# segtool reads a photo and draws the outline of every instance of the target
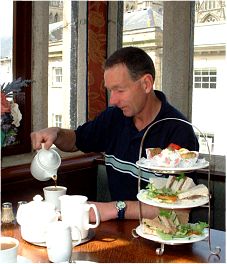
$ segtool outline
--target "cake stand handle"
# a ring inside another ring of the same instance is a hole
[[[138,238],[139,236],[136,231],[136,229],[132,229],[132,235],[134,238]]]
[[[165,244],[161,243],[161,247],[156,249],[156,255],[160,255],[159,256],[163,255],[164,251],[164,245]]]

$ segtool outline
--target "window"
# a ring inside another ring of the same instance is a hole
[[[82,1],[49,1],[49,38],[48,61],[48,126],[52,125],[53,113],[61,116],[62,120],[61,123],[64,128],[74,128],[88,120],[93,118],[106,107],[106,91],[103,85],[103,71],[102,67],[106,54],[107,45],[106,41],[107,21],[107,1],[102,2]],[[58,15],[58,21],[51,21],[50,13]],[[51,89],[53,88],[62,88],[60,89]]]
[[[206,139],[209,143],[211,153],[217,155],[223,155],[226,151],[225,143],[223,139],[226,132],[219,118],[220,114],[227,111],[225,102],[226,94],[226,90],[225,86],[227,81],[226,76],[226,36],[225,38],[226,25],[225,6],[224,1],[197,1],[197,9],[195,13],[194,43],[194,66],[193,87],[192,110],[192,122],[201,129],[202,133],[206,135]],[[207,154],[208,151],[203,143],[204,139],[200,139],[202,146],[200,151]]]
[[[141,48],[145,50],[154,62],[156,70],[155,89],[161,89],[162,85],[162,67],[163,45],[163,2],[157,1],[133,1],[130,6],[127,0],[124,3],[123,34],[123,46],[136,46]]]
[[[60,67],[54,67],[52,68],[53,76],[53,85],[54,87],[58,87],[60,86],[61,88],[62,82],[62,68]]]
[[[62,117],[63,116],[59,115],[52,114],[52,126],[61,127],[62,127]]]
[[[197,137],[199,142],[200,148],[200,152],[202,153],[206,153],[208,152],[208,148],[209,147],[210,152],[211,154],[214,150],[214,135],[213,135],[206,133],[202,135],[202,134],[195,133],[197,134]],[[207,148],[207,144],[208,146]]]
[[[217,75],[216,69],[212,68],[214,69],[206,68],[208,69],[195,69],[194,72],[194,88],[199,88],[212,89],[216,89]]]
[[[0,9],[12,20],[8,24],[5,20],[3,24],[13,25],[13,42],[8,57],[8,59],[4,62],[9,65],[3,70],[1,66],[1,75],[2,71],[6,71],[4,76],[2,76],[0,81],[8,82],[13,79],[17,79],[19,77],[30,80],[31,78],[31,48],[32,38],[31,40],[32,2],[30,1],[8,1],[14,4],[7,11],[7,6],[5,2],[1,4]],[[14,145],[8,146],[2,149],[2,156],[25,153],[31,151],[30,139],[31,125],[31,87],[27,87],[22,89],[22,91],[14,96],[14,100],[19,104],[19,107],[23,117],[20,124],[18,135],[18,144]],[[7,27],[6,27],[9,31],[11,30]],[[2,37],[1,42],[2,44]]]

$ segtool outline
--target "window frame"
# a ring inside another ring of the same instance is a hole
[[[32,1],[13,1],[13,49],[12,64],[13,80],[14,80],[20,77],[25,80],[31,80],[31,74],[32,40]],[[30,137],[31,129],[31,84],[27,87],[23,87],[20,93],[14,95],[15,102],[19,104],[19,107],[22,114],[22,118],[19,129],[18,136],[19,143],[15,145],[12,145],[2,148],[2,155],[6,156],[18,154],[27,153],[31,151]]]

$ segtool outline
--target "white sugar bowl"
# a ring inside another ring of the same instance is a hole
[[[55,210],[53,205],[43,200],[42,196],[36,195],[31,202],[19,206],[16,217],[18,223],[21,227],[21,235],[23,239],[31,243],[41,243],[46,241],[46,236],[48,224],[58,221],[59,215]]]

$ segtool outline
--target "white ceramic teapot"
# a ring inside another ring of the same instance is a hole
[[[42,145],[42,149],[39,150],[34,158],[33,158],[30,169],[33,176],[35,178],[41,181],[45,181],[49,180],[55,176],[57,176],[57,171],[61,163],[61,158],[59,154],[53,149],[45,150],[43,143]]]
[[[18,223],[21,227],[21,235],[23,239],[31,243],[42,243],[46,241],[46,235],[48,224],[58,221],[59,215],[55,210],[54,205],[45,201],[43,201],[43,197],[39,195],[36,195],[31,202],[19,206],[16,217]]]

